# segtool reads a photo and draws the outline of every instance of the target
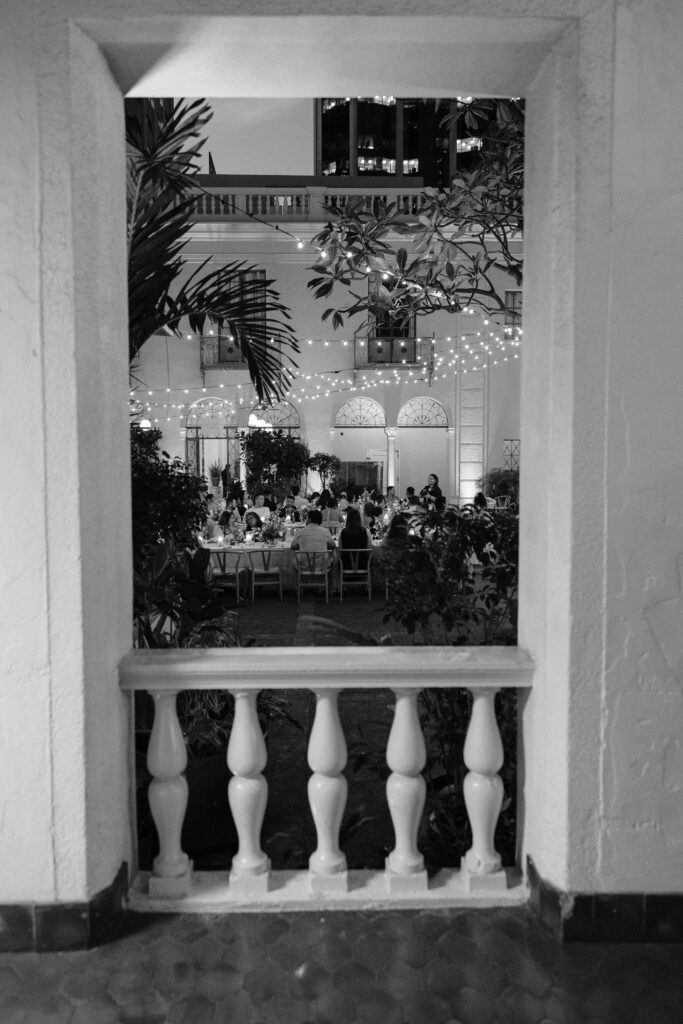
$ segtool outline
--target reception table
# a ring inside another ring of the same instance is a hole
[[[260,551],[270,553],[270,565],[280,567],[283,589],[297,591],[297,578],[295,566],[295,552],[291,547],[291,539],[268,544],[261,542],[242,542],[234,544],[212,541],[203,544],[211,552],[210,571],[214,575],[225,571],[226,564],[232,564],[234,569],[235,555],[239,555],[239,571],[245,570],[248,575],[251,570],[251,560],[249,556],[255,557],[256,564],[260,567],[261,563]],[[379,541],[373,544],[373,571],[381,562],[382,547]],[[333,570],[336,579],[337,573],[336,564]],[[335,548],[334,555],[337,562],[337,553]],[[224,555],[231,555],[229,559]]]

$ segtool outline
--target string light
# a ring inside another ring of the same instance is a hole
[[[461,335],[455,344],[451,336],[425,339],[417,338],[415,346],[428,345],[428,359],[416,350],[414,360],[401,359],[400,364],[379,366],[367,365],[361,369],[350,367],[328,368],[315,372],[296,372],[290,368],[283,368],[283,377],[287,385],[283,392],[285,400],[297,403],[327,398],[334,394],[347,391],[356,393],[375,389],[379,386],[404,385],[429,386],[431,380],[443,380],[473,371],[485,372],[489,365],[497,366],[519,358],[521,329],[514,327],[515,337],[510,330],[504,337],[491,331],[483,338],[481,332]],[[145,403],[148,413],[162,409],[168,422],[168,408],[175,410],[182,421],[193,403],[192,395],[208,396],[204,401],[211,401],[208,390],[231,388],[235,390],[236,402],[216,395],[216,399],[233,415],[236,408],[249,401],[256,402],[257,396],[253,385],[218,383],[211,385],[197,385],[188,387],[147,389],[148,398],[159,396],[160,400]],[[328,338],[317,339],[307,338],[307,344],[331,348],[336,344],[348,348],[350,339]],[[367,337],[356,340],[357,351],[366,360]],[[134,389],[129,392],[131,408],[142,409]],[[188,401],[170,403],[167,396],[173,394],[188,395]],[[383,352],[387,340],[379,340],[373,351]],[[407,349],[408,339],[396,339],[402,352]]]

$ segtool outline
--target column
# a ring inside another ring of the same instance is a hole
[[[386,487],[395,486],[395,481],[396,441],[398,434],[398,428],[394,427],[389,427],[384,429],[387,437],[387,476]]]
[[[458,498],[456,470],[456,431],[454,427],[449,427],[447,430],[447,455],[448,477],[448,503],[455,503]]]

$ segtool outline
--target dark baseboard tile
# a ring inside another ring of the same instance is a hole
[[[540,920],[561,942],[683,942],[683,894],[607,894],[565,893],[541,878],[532,859],[527,857],[527,876],[530,893],[530,906]]]
[[[128,890],[128,866],[123,862],[112,883],[87,902],[72,903],[0,905],[0,952],[41,951],[64,951],[90,948],[111,940],[125,933],[127,929],[126,905]]]

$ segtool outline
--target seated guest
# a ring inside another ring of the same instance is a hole
[[[407,542],[409,534],[409,522],[406,515],[399,513],[393,517],[391,523],[387,532],[382,540],[382,548],[395,549],[403,547]]]
[[[376,521],[381,516],[383,509],[372,501],[366,501],[363,506],[363,525],[372,531]]]
[[[339,546],[341,550],[341,558],[344,568],[350,568],[350,558],[344,555],[344,549],[372,549],[372,538],[370,532],[363,524],[360,513],[355,507],[349,505],[346,515],[346,523],[339,535]],[[359,568],[365,568],[364,564],[359,564]]]
[[[349,504],[349,503],[346,491],[342,491],[338,500],[338,507],[341,513],[345,512]]]
[[[334,549],[335,545],[332,536],[328,530],[322,526],[322,513],[319,509],[315,508],[309,511],[306,526],[299,530],[297,535],[290,545],[293,550],[310,551],[314,552]]]
[[[323,510],[323,524],[327,525],[331,523],[339,523],[343,521],[343,517],[342,513],[338,507],[338,503],[336,498],[330,497],[326,506]]]
[[[237,504],[235,499],[227,499],[225,512],[224,510],[219,519],[219,526],[224,530],[232,529],[233,526],[241,522],[241,518],[237,508]]]
[[[263,493],[264,503],[267,508],[272,512],[275,512],[277,509],[277,503],[270,488],[266,488]]]
[[[291,496],[284,500],[280,514],[286,518],[289,517],[290,521],[294,522],[298,522],[300,518],[299,508],[293,502]]]
[[[301,496],[299,486],[293,484],[290,489],[290,494],[286,500],[286,504],[293,504],[298,509],[305,507],[308,503],[305,498]]]
[[[261,520],[265,521],[269,519],[271,514],[271,510],[265,503],[264,493],[261,493],[256,496],[254,504],[254,510]]]
[[[246,513],[244,519],[244,527],[246,531],[260,531],[263,524],[262,520],[254,509],[249,509]]]
[[[420,504],[419,498],[415,495],[415,488],[411,486],[406,488],[406,498],[405,500],[408,506],[419,506]]]

